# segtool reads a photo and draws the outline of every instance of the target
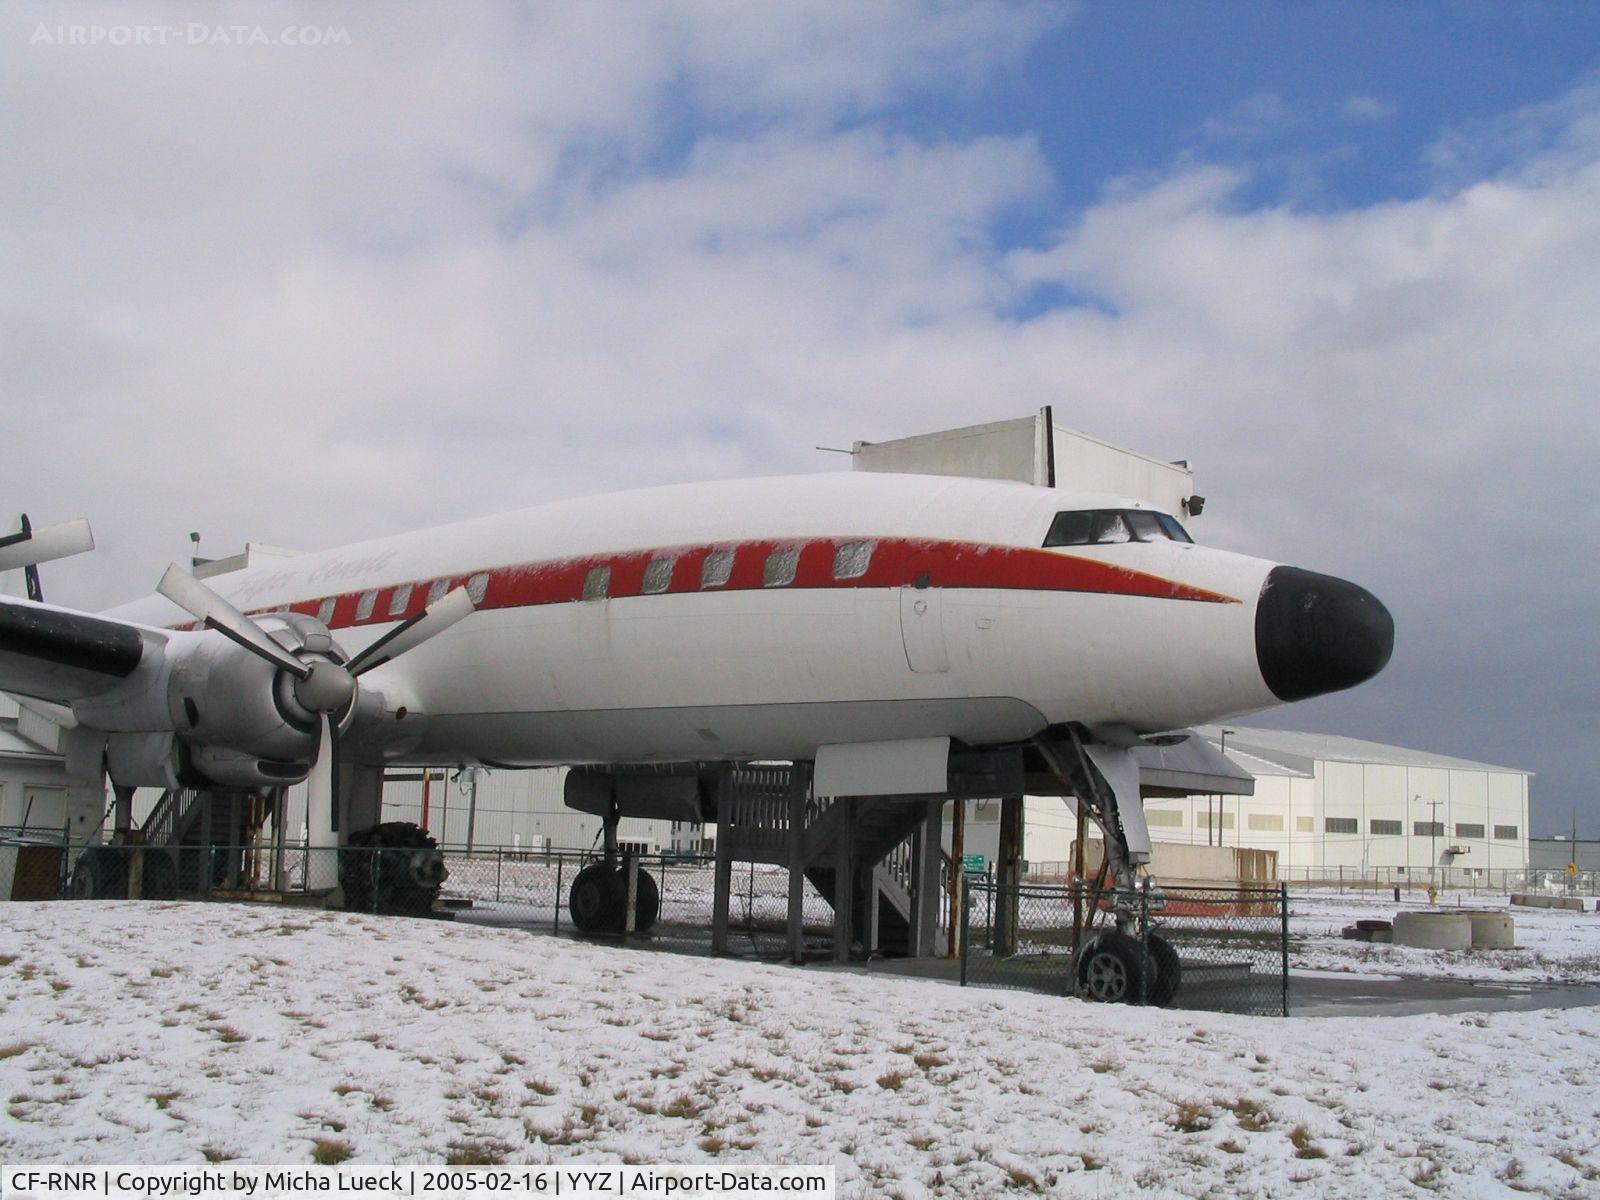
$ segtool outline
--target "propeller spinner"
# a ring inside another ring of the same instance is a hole
[[[300,658],[283,647],[252,619],[177,564],[169,567],[156,590],[203,623],[284,672],[294,699],[308,713],[318,716],[319,732],[308,776],[307,824],[313,845],[334,845],[332,818],[337,801],[337,762],[339,731],[333,717],[346,709],[357,696],[360,676],[401,656],[462,620],[476,609],[465,587],[458,587],[395,628],[344,664],[327,657]]]

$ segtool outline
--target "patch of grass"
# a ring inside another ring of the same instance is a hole
[[[555,1095],[558,1090],[556,1086],[542,1080],[530,1079],[525,1082],[526,1087],[538,1095],[547,1097]]]
[[[381,1112],[387,1112],[393,1109],[394,1105],[394,1101],[389,1097],[385,1095],[375,1095],[370,1098],[370,1103],[373,1108]]]
[[[215,1147],[208,1146],[202,1147],[201,1152],[208,1163],[217,1163],[227,1161],[233,1157],[229,1152]]]
[[[277,928],[276,933],[280,936],[288,936],[298,932],[309,930],[311,926],[307,924],[302,924],[290,922],[285,922]],[[344,1161],[342,1159],[334,1161]]]
[[[66,981],[52,977],[48,979],[49,985],[55,993],[60,993],[70,989],[72,985]]]
[[[1229,1138],[1218,1145],[1218,1149],[1229,1154],[1243,1154],[1246,1148],[1233,1138]]]
[[[353,1154],[353,1149],[349,1143],[342,1140],[323,1138],[318,1138],[313,1141],[312,1159],[317,1165],[332,1166],[348,1160]]]
[[[244,1042],[249,1040],[248,1036],[230,1025],[216,1025],[204,1027],[209,1031],[215,1034],[219,1040],[226,1044],[235,1044]]]
[[[177,972],[177,968],[172,966],[161,966],[159,967],[150,967],[149,972],[151,977],[163,979],[173,977]]]
[[[949,1060],[940,1054],[932,1052],[921,1052],[914,1056],[913,1061],[917,1067],[925,1071],[947,1064]]]
[[[1213,1111],[1209,1106],[1191,1102],[1185,1102],[1178,1105],[1171,1121],[1173,1128],[1183,1133],[1196,1133],[1209,1130],[1213,1123]]]
[[[25,1053],[34,1047],[35,1043],[29,1042],[15,1042],[0,1047],[0,1060],[10,1059]]]
[[[1270,1127],[1272,1119],[1271,1113],[1257,1101],[1249,1098],[1240,1098],[1234,1101],[1216,1101],[1217,1105],[1232,1112],[1240,1128],[1248,1132],[1263,1132]]]
[[[878,1087],[886,1090],[897,1091],[902,1087],[907,1077],[905,1073],[898,1071],[892,1071],[878,1077],[877,1082]]]
[[[471,1166],[498,1165],[505,1161],[512,1148],[501,1143],[493,1142],[458,1141],[450,1144],[445,1159],[445,1165],[454,1166]]]
[[[702,1151],[709,1154],[717,1154],[727,1147],[728,1142],[718,1135],[714,1134],[701,1138],[697,1144]]]
[[[1287,1136],[1295,1148],[1295,1157],[1299,1159],[1322,1159],[1327,1157],[1326,1152],[1313,1143],[1309,1132],[1302,1123],[1290,1130]]]
[[[14,954],[0,954],[0,967],[8,966],[17,961],[18,956]]]
[[[677,1095],[659,1110],[662,1116],[680,1119],[697,1119],[709,1106],[699,1098],[687,1093]]]
[[[175,1090],[169,1090],[149,1094],[149,1098],[154,1102],[158,1110],[164,1110],[168,1109],[172,1101],[180,1097],[182,1093]]]
[[[1115,1073],[1120,1070],[1122,1063],[1108,1056],[1102,1056],[1089,1064],[1091,1070],[1097,1074]]]
[[[1080,1160],[1083,1164],[1083,1169],[1087,1172],[1099,1171],[1103,1168],[1104,1164],[1103,1160],[1092,1154],[1087,1152],[1080,1152],[1079,1155]]]

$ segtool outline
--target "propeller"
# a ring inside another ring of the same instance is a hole
[[[156,590],[203,623],[289,675],[294,700],[319,719],[318,737],[308,776],[308,830],[315,845],[334,845],[337,841],[315,841],[330,834],[337,801],[337,761],[339,732],[333,718],[350,704],[359,690],[359,677],[395,659],[456,624],[476,609],[465,587],[455,588],[420,613],[405,621],[344,664],[325,657],[301,659],[284,648],[257,623],[176,563],[168,568]]]

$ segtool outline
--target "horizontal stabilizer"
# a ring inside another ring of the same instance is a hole
[[[93,536],[87,520],[79,519],[54,525],[30,529],[25,526],[21,532],[0,537],[0,571],[28,567],[86,552],[94,548]]]

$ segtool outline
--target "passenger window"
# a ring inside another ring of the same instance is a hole
[[[409,605],[413,589],[413,584],[408,583],[397,586],[393,593],[388,608],[388,616],[397,617],[403,614]]]
[[[330,597],[321,601],[317,614],[317,619],[326,626],[332,620],[337,603],[336,598]]]
[[[485,598],[490,577],[487,572],[481,572],[472,576],[466,585],[469,597],[475,605],[481,605]]]
[[[1094,512],[1093,533],[1092,542],[1097,543],[1123,543],[1131,540],[1131,532],[1124,514],[1116,511]]]
[[[647,594],[654,594],[669,591],[676,559],[669,557],[650,559],[644,573],[642,591]]]
[[[362,593],[358,600],[355,616],[356,621],[366,621],[372,616],[378,595],[377,589],[373,589]]]
[[[611,567],[608,565],[591,568],[585,575],[582,592],[582,599],[586,601],[602,599],[608,597],[611,578]]]
[[[875,543],[870,541],[852,541],[840,543],[837,547],[834,556],[833,575],[836,580],[854,579],[863,577],[868,572]]]
[[[1158,521],[1168,537],[1175,541],[1191,544],[1193,540],[1181,524],[1173,517],[1164,513],[1157,513],[1156,516]]]
[[[779,587],[786,586],[793,582],[796,576],[800,550],[796,547],[774,549],[766,559],[763,570],[763,587]]]
[[[1166,536],[1154,513],[1144,510],[1132,510],[1123,514],[1131,529],[1134,540],[1141,541],[1165,540]]]
[[[1044,543],[1046,547],[1087,544],[1091,539],[1094,513],[1088,511],[1058,512],[1053,522]]]
[[[734,554],[733,550],[723,549],[710,552],[703,562],[701,574],[701,588],[711,588],[725,586],[730,580],[733,566]]]
[[[426,604],[430,606],[437,602],[448,592],[450,580],[446,578],[434,580],[429,589],[426,599]]]

